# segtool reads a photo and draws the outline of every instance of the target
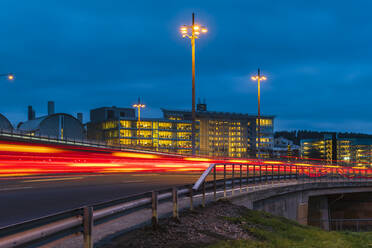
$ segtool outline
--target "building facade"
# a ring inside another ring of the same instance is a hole
[[[183,154],[191,154],[192,149],[191,144],[191,121],[183,120],[176,120],[149,118],[140,119],[140,122],[136,119],[134,109],[119,108],[113,107],[102,107],[104,108],[94,109],[90,112],[91,118],[91,122],[87,123],[87,127],[88,139],[93,139],[103,141],[110,145],[130,147],[139,147],[164,152],[173,152]],[[199,142],[199,129],[197,124],[197,131],[196,135],[197,145]]]
[[[207,111],[206,104],[197,104],[196,118],[200,125],[200,143],[199,148],[201,156],[202,155],[225,157],[252,157],[257,155],[258,147],[257,127],[258,121],[257,116],[253,115],[233,113],[215,112]],[[261,142],[260,149],[261,157],[271,156],[274,141],[273,128],[273,116],[261,116],[260,120],[261,126],[260,130]],[[191,111],[167,110],[162,108],[164,118],[168,120],[186,121],[191,121],[192,119]]]
[[[282,158],[285,157],[299,157],[300,155],[300,146],[296,145],[292,140],[287,139],[283,137],[278,137],[274,139],[274,144],[273,153],[274,157]]]
[[[301,154],[303,158],[318,158],[323,159],[330,163],[336,161],[340,163],[345,162],[346,164],[350,162],[361,166],[365,165],[372,166],[372,139],[364,138],[339,138],[335,135],[325,135],[323,139],[313,139],[301,140]]]
[[[4,116],[5,115],[0,114],[0,130],[8,131],[12,131],[13,129],[13,127],[9,120]]]
[[[48,137],[60,139],[77,140],[81,140],[85,139],[85,129],[81,121],[73,116],[65,113],[54,113],[54,102],[48,102],[48,115],[43,116],[35,118],[35,112],[30,105],[28,108],[28,115],[29,119],[24,122],[20,122],[17,127],[18,131],[31,135]]]

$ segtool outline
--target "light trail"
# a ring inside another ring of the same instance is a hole
[[[332,171],[336,171],[346,176],[350,173],[360,173],[364,175],[370,175],[372,170],[364,166],[345,167],[331,164],[321,164],[321,161],[313,161],[316,163],[309,164],[297,159],[293,162],[273,160],[243,159],[199,157],[193,157],[153,152],[123,151],[116,149],[110,149],[74,146],[62,145],[55,145],[19,142],[0,141],[0,178],[8,177],[38,175],[64,174],[73,173],[103,173],[178,173],[203,172],[211,163],[230,163],[226,168],[228,172],[232,171],[231,163],[241,165],[243,170],[256,173],[261,170],[261,173],[273,173],[297,172],[311,176],[315,176],[324,175]],[[224,169],[218,166],[217,172]]]

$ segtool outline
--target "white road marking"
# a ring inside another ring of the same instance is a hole
[[[4,188],[0,189],[0,191],[5,191],[18,190],[25,189],[34,188],[32,187],[14,187],[12,188]]]
[[[124,184],[133,183],[141,183],[146,181],[141,180],[143,181],[125,181],[121,182]]]
[[[57,181],[74,180],[79,180],[85,178],[83,177],[69,177],[65,178],[57,178],[41,179],[27,180],[21,181],[24,183],[40,182]]]

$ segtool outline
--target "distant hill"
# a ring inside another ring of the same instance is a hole
[[[322,132],[303,130],[299,130],[295,131],[283,131],[275,132],[274,136],[275,138],[279,137],[283,137],[294,142],[294,144],[300,145],[300,140],[303,139],[321,139],[326,134],[337,134],[339,138],[371,138],[372,140],[372,135],[368,134],[359,133],[339,132],[340,133],[332,132]]]

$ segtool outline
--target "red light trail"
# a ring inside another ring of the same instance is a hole
[[[312,176],[319,176],[324,175],[331,171],[354,172],[359,173],[359,171],[370,174],[370,170],[366,171],[366,167],[343,167],[335,165],[322,165],[319,160],[315,162],[318,164],[307,164],[302,161],[298,162],[291,162],[268,160],[246,159],[219,159],[199,157],[190,157],[150,152],[123,151],[112,149],[96,148],[61,145],[55,145],[19,142],[0,141],[0,177],[7,177],[37,175],[76,173],[154,173],[167,172],[171,173],[202,172],[212,163],[230,163],[243,164],[246,170],[247,164],[250,171],[252,170],[273,171],[288,172],[294,170],[297,165],[299,172]],[[308,167],[314,167],[318,168],[317,174],[313,174]]]

